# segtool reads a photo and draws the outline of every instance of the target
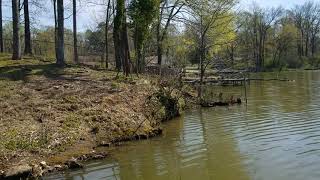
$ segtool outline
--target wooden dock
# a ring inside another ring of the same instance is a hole
[[[210,78],[205,78],[203,81],[204,84],[209,84],[226,85],[232,85],[236,86],[238,85],[242,85],[246,82],[248,82],[251,80],[247,78],[235,78],[225,79],[221,79],[214,77],[208,77]],[[200,78],[193,78],[187,77],[189,78],[183,78],[183,82],[187,83],[194,84],[200,83]]]
[[[242,74],[246,72],[244,71],[234,70],[230,69],[218,70],[210,69],[206,71],[203,81],[204,84],[225,85],[230,85],[237,86],[244,85],[244,83],[249,81],[249,78],[245,78],[244,74]],[[187,67],[184,71],[182,77],[183,82],[193,84],[199,84],[200,82],[200,72],[197,68],[193,67],[194,68]]]

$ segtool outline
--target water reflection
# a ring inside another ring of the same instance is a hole
[[[143,179],[147,180],[154,179],[192,180],[196,179],[241,180],[261,180],[282,180],[319,179],[320,175],[320,137],[320,94],[319,90],[320,84],[320,72],[291,72],[280,75],[284,78],[296,79],[296,82],[253,82],[248,89],[248,106],[237,106],[229,108],[203,109],[187,112],[182,118],[166,123],[164,135],[150,140],[138,142],[131,142],[127,145],[114,150],[112,159],[88,163],[84,170],[68,172],[47,177],[45,179],[119,179],[126,180]],[[244,95],[243,89],[234,87],[215,87],[214,91],[240,95]],[[262,74],[265,78],[275,75]]]
[[[213,125],[214,121],[210,121],[212,117],[207,110],[198,110],[187,113],[184,117],[168,123],[164,135],[160,138],[156,138],[149,141],[130,143],[126,146],[115,150],[113,160],[109,160],[94,162],[89,164],[82,170],[52,176],[44,179],[156,179],[204,179],[248,179],[245,167],[241,164],[242,160],[234,140],[231,133],[224,129],[225,125],[220,123]]]

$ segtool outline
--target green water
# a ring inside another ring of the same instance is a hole
[[[125,145],[112,150],[113,157],[105,160],[89,162],[84,169],[57,174],[44,178],[47,179],[78,179],[153,180],[195,180],[199,179],[204,180],[314,180],[320,180],[320,72],[291,72],[281,74],[281,77],[295,80],[295,82],[280,82],[276,81],[264,82],[252,82],[248,88],[248,106],[243,105],[226,108],[199,109],[186,112],[182,117],[169,122],[164,125],[164,134],[160,137],[138,142],[130,142]],[[221,91],[226,94],[245,95],[242,87],[216,87],[214,91]],[[276,74],[263,74],[264,77],[274,77]]]

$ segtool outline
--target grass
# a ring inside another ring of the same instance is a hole
[[[53,61],[46,61],[29,57],[16,61],[10,60],[11,56],[7,54],[0,54],[0,135],[0,169],[10,166],[11,163],[18,162],[26,158],[39,158],[39,153],[46,157],[63,153],[76,155],[81,153],[82,146],[85,145],[85,150],[98,146],[101,142],[110,142],[114,140],[125,139],[133,135],[133,131],[138,134],[148,134],[159,127],[150,114],[154,111],[150,107],[157,107],[146,104],[146,98],[152,95],[157,89],[153,79],[144,76],[139,78],[134,76],[128,78],[111,71],[95,70],[85,66],[70,65],[63,68],[57,67]],[[141,128],[137,129],[141,123]]]
[[[81,124],[81,119],[80,119],[81,117],[79,115],[72,113],[70,114],[64,119],[63,124],[63,129],[68,130],[66,131],[79,128]]]
[[[17,127],[13,127],[4,131],[2,134],[0,146],[2,151],[4,150],[13,152],[18,151],[24,150],[25,151],[34,151],[32,152],[38,151],[42,148],[45,148],[47,143],[47,142],[51,141],[49,140],[48,131],[44,130],[38,131],[39,132],[33,131],[29,132],[25,131],[26,132],[21,132],[21,129]]]
[[[52,61],[44,61],[28,57],[17,61],[10,60],[10,54],[0,54],[0,106],[1,110],[0,115],[1,119],[0,124],[0,131],[3,136],[0,137],[0,151],[4,153],[8,153],[16,151],[31,151],[42,148],[61,151],[64,145],[72,145],[80,136],[81,132],[80,127],[84,119],[81,113],[85,106],[91,105],[93,100],[92,93],[88,93],[92,87],[100,83],[93,82],[108,77],[110,80],[114,74],[113,72],[100,72],[78,66],[67,66],[64,68],[57,67]],[[78,95],[82,91],[90,96],[83,97],[86,94]],[[43,126],[50,127],[44,130]],[[89,81],[94,83],[87,83]]]
[[[14,81],[28,81],[31,76],[43,76],[50,79],[69,78],[71,79],[84,73],[90,69],[90,73],[85,74],[92,79],[100,79],[104,78],[108,81],[108,78],[112,78],[116,77],[116,73],[111,71],[98,71],[91,68],[84,70],[83,66],[79,66],[74,64],[70,64],[63,68],[59,67],[55,64],[54,60],[44,60],[40,58],[26,57],[21,60],[10,60],[11,55],[7,54],[0,54],[0,79],[6,79]],[[125,77],[120,75],[118,79],[128,79]],[[66,76],[65,78],[61,76],[68,75],[74,75],[74,77]]]
[[[56,66],[54,62],[50,61],[42,61],[28,57],[21,60],[10,60],[10,55],[8,54],[1,54],[0,57],[0,79],[7,79],[15,81],[20,81],[18,80],[26,81],[28,80],[28,76],[35,75],[43,75],[49,78],[51,77],[51,78],[59,76],[62,72],[61,73],[62,70]]]

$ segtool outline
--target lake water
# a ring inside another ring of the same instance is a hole
[[[118,147],[112,150],[113,157],[105,160],[89,162],[84,169],[57,174],[44,178],[48,179],[80,179],[151,180],[237,180],[320,180],[320,72],[283,72],[280,77],[295,80],[295,82],[268,81],[260,82],[252,82],[247,89],[248,95],[248,104],[226,108],[217,108],[190,110],[181,117],[164,124],[164,134],[160,137],[138,142],[129,142],[124,146]],[[238,96],[244,96],[244,90],[240,87],[213,87],[215,91]],[[262,74],[263,77],[275,77],[275,74]]]

